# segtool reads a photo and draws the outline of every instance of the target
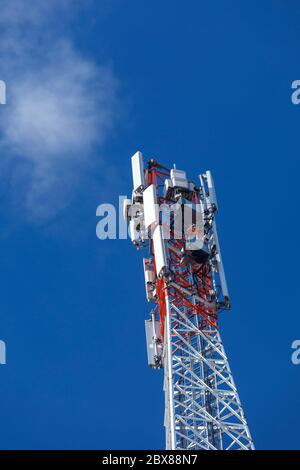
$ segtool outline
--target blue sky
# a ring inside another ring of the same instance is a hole
[[[192,177],[207,169],[213,170],[220,208],[218,223],[225,266],[234,309],[222,315],[219,326],[257,449],[300,448],[299,366],[291,364],[291,341],[300,338],[298,295],[298,232],[299,139],[300,107],[291,104],[291,82],[300,78],[300,64],[298,56],[300,9],[297,1],[163,1],[112,0],[76,2],[55,0],[47,7],[38,1],[29,9],[22,0],[0,0],[0,79],[7,81],[7,105],[0,107],[0,249],[1,255],[0,338],[7,343],[7,365],[0,367],[1,420],[0,445],[3,449],[94,448],[113,449],[164,448],[162,374],[147,368],[144,325],[149,309],[145,299],[141,255],[126,241],[101,241],[96,238],[96,207],[102,202],[117,202],[119,194],[131,194],[130,156],[138,149],[168,166],[175,162]]]

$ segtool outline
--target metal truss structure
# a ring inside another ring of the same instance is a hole
[[[254,446],[218,329],[218,318],[220,311],[231,308],[216,227],[215,218],[218,208],[212,176],[209,171],[199,176],[199,185],[186,178],[186,173],[175,168],[170,170],[151,159],[145,169],[141,153],[137,152],[132,158],[133,182],[132,200],[126,200],[124,206],[124,217],[129,220],[131,240],[138,249],[146,245],[150,247],[150,257],[144,260],[145,283],[147,298],[153,305],[150,319],[146,321],[146,332],[149,367],[164,369],[166,449],[206,450],[253,450]]]

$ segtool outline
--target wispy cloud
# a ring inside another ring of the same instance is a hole
[[[109,67],[97,64],[82,56],[75,48],[70,37],[57,30],[57,23],[61,24],[65,15],[74,11],[74,6],[83,3],[70,0],[35,1],[29,8],[25,0],[0,0],[2,31],[0,35],[2,62],[1,69],[8,81],[8,102],[0,124],[1,146],[7,156],[14,159],[14,175],[22,174],[21,183],[23,209],[32,220],[49,219],[68,204],[74,195],[74,189],[80,180],[80,174],[97,149],[98,154],[113,127],[117,113],[117,95],[118,83]]]

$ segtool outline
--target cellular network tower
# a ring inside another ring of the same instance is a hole
[[[145,321],[148,359],[149,366],[155,369],[164,368],[166,449],[206,450],[253,450],[254,446],[220,335],[218,325],[219,312],[230,308],[230,302],[222,260],[215,219],[218,208],[213,180],[210,170],[198,176],[197,182],[188,179],[185,172],[175,168],[169,169],[152,159],[145,166],[141,152],[137,152],[132,158],[133,188],[132,199],[124,201],[124,216],[129,222],[131,240],[137,249],[148,246],[150,253],[143,261],[147,300],[153,305],[149,319]]]

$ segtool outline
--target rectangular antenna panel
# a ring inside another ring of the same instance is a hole
[[[188,181],[186,178],[186,172],[184,171],[179,170],[175,169],[171,169],[170,174],[171,179],[173,187],[178,187],[186,189],[190,188],[189,187]]]
[[[206,170],[207,184],[209,192],[210,201],[212,204],[216,204],[215,205],[218,210],[218,207],[216,195],[214,183],[212,176],[211,171],[208,170],[207,172]]]
[[[153,368],[159,367],[156,361],[156,356],[161,355],[162,350],[162,346],[158,343],[157,344],[155,340],[159,339],[161,343],[160,322],[151,318],[151,319],[145,321],[146,341],[147,345],[147,349],[148,365]]]
[[[142,153],[139,151],[132,156],[131,161],[132,165],[133,187],[134,191],[137,191],[145,187],[145,183],[144,166]]]
[[[144,213],[144,217],[145,227],[146,229],[150,227],[152,225],[158,224],[159,222],[159,213],[157,204],[156,189],[155,185],[151,184],[153,185],[148,186],[146,190],[143,193]]]
[[[158,277],[161,274],[162,270],[167,267],[167,260],[165,248],[165,243],[163,239],[162,230],[161,226],[158,225],[154,230],[152,240],[153,238],[153,242],[155,259],[156,273]]]

